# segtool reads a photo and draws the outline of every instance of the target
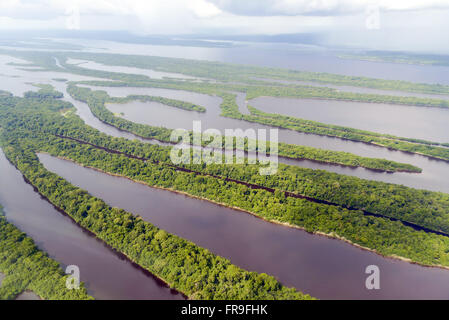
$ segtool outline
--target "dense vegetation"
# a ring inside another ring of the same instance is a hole
[[[169,167],[129,158],[78,144],[72,141],[62,140],[54,146],[45,145],[41,149],[53,155],[71,159],[85,166],[90,166],[111,173],[125,176],[150,185],[180,191],[229,206],[243,209],[271,221],[277,221],[304,228],[311,232],[323,232],[336,237],[341,237],[365,247],[371,248],[382,254],[405,257],[417,262],[432,265],[442,265],[449,266],[449,237],[414,230],[397,221],[364,215],[360,210],[350,210],[336,206],[321,204],[302,199],[291,197],[286,197],[283,192],[276,191],[274,194],[268,191],[209,176],[177,171]]]
[[[401,81],[384,80],[359,77],[353,77],[320,73],[312,73],[288,70],[242,66],[208,62],[156,57],[89,53],[65,53],[61,52],[53,53],[1,50],[6,54],[13,54],[42,68],[48,70],[69,72],[86,76],[118,80],[113,82],[95,81],[83,82],[95,85],[149,87],[180,89],[202,93],[222,95],[226,92],[246,92],[248,98],[264,95],[282,96],[302,98],[317,98],[404,104],[427,106],[448,107],[448,100],[411,97],[390,96],[342,92],[330,88],[311,86],[289,86],[272,84],[262,81],[249,80],[255,77],[264,78],[301,80],[322,82],[343,85],[361,86],[373,88],[419,92],[444,93],[449,93],[449,86],[434,84],[418,84]],[[234,112],[223,112],[224,116],[247,120],[309,133],[334,136],[342,138],[371,143],[398,150],[423,154],[431,157],[449,160],[448,151],[434,146],[440,144],[422,140],[396,137],[389,135],[382,135],[385,139],[373,138],[376,134],[360,134],[360,130],[323,124],[311,121],[278,115],[257,114],[245,115],[239,114],[238,109]],[[108,65],[121,65],[168,72],[176,72],[204,78],[211,78],[225,82],[191,81],[185,80],[179,81],[167,79],[159,80],[151,79],[146,76],[86,69],[65,62],[69,58],[92,60]],[[62,68],[57,65],[55,58],[61,63]],[[447,142],[440,145],[447,146]]]
[[[382,134],[346,127],[321,123],[314,121],[301,119],[288,116],[263,112],[253,107],[247,106],[251,113],[247,115],[240,113],[235,102],[235,95],[220,91],[224,89],[210,88],[205,85],[198,87],[192,84],[186,85],[185,83],[171,84],[141,82],[138,84],[134,83],[131,85],[146,87],[159,87],[189,90],[209,94],[216,94],[222,97],[224,101],[221,106],[222,110],[222,116],[284,128],[301,132],[337,137],[350,140],[374,144],[396,150],[421,154],[427,156],[438,159],[449,160],[449,149],[438,147],[438,145],[447,146],[447,143],[439,143],[418,139],[399,137],[387,134]],[[107,118],[107,123],[122,126],[121,129],[133,132],[144,137],[150,137],[154,133],[155,127],[141,125],[133,126],[132,122],[114,121],[114,115],[101,105],[101,102],[95,101],[98,103],[92,110],[95,115],[103,120]],[[82,83],[87,84],[107,86],[128,86],[128,83],[91,81]],[[78,92],[75,96],[82,100],[86,93],[86,92]],[[145,133],[146,130],[150,130],[150,135],[143,135],[136,132]],[[161,135],[168,136],[168,130]],[[108,95],[104,92],[105,97]]]
[[[282,69],[230,64],[215,62],[149,56],[78,52],[40,52],[8,50],[2,49],[0,53],[17,57],[29,61],[34,65],[47,70],[76,73],[84,75],[138,83],[149,81],[148,77],[140,75],[129,75],[121,73],[86,69],[78,66],[65,63],[68,58],[89,60],[110,66],[123,66],[154,70],[164,72],[179,73],[204,79],[212,79],[228,83],[227,89],[237,88],[240,92],[254,85],[260,85],[264,87],[268,85],[266,81],[256,81],[257,78],[325,83],[336,85],[354,86],[388,90],[394,90],[408,92],[418,92],[440,94],[449,94],[449,86],[437,84],[416,83],[397,80],[389,80],[352,76]],[[394,97],[386,96],[386,100],[382,100],[382,95],[360,95],[362,99],[368,101],[373,100],[385,102],[391,101]],[[340,97],[338,91],[327,88],[323,88],[330,95],[336,94],[335,98]],[[320,88],[305,86],[293,86],[297,88],[307,88],[320,91]],[[204,81],[198,84],[214,86],[218,84]],[[424,101],[418,100],[409,100],[412,105],[416,101],[419,106]],[[434,101],[427,101],[430,105],[439,104]],[[187,86],[195,83],[189,81],[184,81]],[[55,57],[61,64],[62,68],[56,64]],[[445,106],[444,102],[436,96],[437,100]],[[272,83],[276,87],[286,87],[278,84]],[[165,80],[156,82],[177,82]]]
[[[1,100],[4,110],[0,110],[0,134],[5,153],[43,194],[103,240],[189,296],[200,298],[302,298],[300,294],[281,286],[270,277],[246,272],[196,246],[173,235],[168,235],[150,224],[125,212],[110,208],[100,200],[92,197],[46,170],[39,163],[35,153],[43,151],[112,173],[125,176],[152,186],[167,188],[246,210],[267,220],[287,223],[314,232],[324,232],[390,256],[401,256],[423,264],[449,266],[449,237],[412,229],[403,224],[408,222],[437,231],[449,232],[449,195],[385,183],[369,181],[322,171],[280,165],[277,176],[260,176],[256,165],[221,165],[173,167],[168,160],[169,148],[112,138],[84,125],[72,112],[61,118],[62,102],[44,97],[21,99],[3,94]],[[447,100],[343,93],[327,88],[263,84],[254,77],[315,81],[337,84],[419,92],[449,93],[447,86],[408,83],[404,82],[239,66],[238,71],[231,65],[164,58],[92,54],[52,53],[18,53],[36,64],[49,70],[62,71],[55,63],[53,57],[57,56],[66,72],[115,80],[82,82],[93,85],[151,87],[178,89],[218,95],[224,100],[221,106],[223,116],[306,132],[377,144],[394,149],[425,154],[432,157],[449,159],[448,149],[435,147],[433,142],[391,136],[262,112],[250,106],[251,115],[243,115],[238,110],[233,92],[246,92],[248,98],[265,95],[402,103],[446,107]],[[75,98],[87,102],[93,113],[102,121],[144,137],[167,141],[172,130],[141,125],[116,117],[104,107],[104,103],[134,98],[111,98],[104,92],[80,88],[70,83],[68,90]],[[67,56],[113,65],[117,64],[186,74],[225,81],[221,83],[148,79],[144,76],[92,70],[65,63]],[[379,166],[387,170],[398,170],[404,164],[379,163],[380,159],[353,158],[346,154],[281,144],[280,150],[285,157],[301,157],[350,165],[355,161],[364,166]],[[83,144],[63,137],[83,140],[93,145]],[[380,217],[366,215],[364,211],[380,215]],[[291,195],[305,196],[310,199],[301,199]],[[147,162],[126,155],[145,158]],[[248,289],[257,283],[255,292]],[[197,271],[199,264],[203,273]]]
[[[365,210],[371,213],[415,224],[427,228],[448,233],[449,227],[448,221],[449,213],[449,198],[447,194],[415,189],[381,182],[364,180],[358,178],[331,173],[325,171],[300,168],[292,166],[280,165],[278,173],[272,176],[260,176],[257,166],[245,164],[241,165],[210,165],[179,165],[180,170],[187,169],[200,176],[218,178],[223,180],[236,181],[256,187],[273,189],[282,194],[287,193],[302,196],[318,201],[322,201],[346,208]],[[144,160],[142,154],[150,154],[149,159],[160,165],[164,164],[167,169],[176,170],[170,162],[168,152],[163,150],[140,148],[137,143],[123,147],[123,145],[102,141],[101,146],[90,145],[95,148],[104,149],[115,154],[119,153]],[[133,150],[132,155],[122,150]],[[113,145],[118,149],[108,149]]]
[[[80,87],[70,84],[67,90],[70,95],[75,99],[87,103],[94,115],[102,121],[118,128],[118,129],[130,132],[138,136],[149,139],[154,139],[165,142],[170,142],[171,129],[164,128],[135,123],[116,116],[104,106],[110,102],[118,102],[123,103],[132,100],[149,98],[145,96],[129,96],[125,98],[115,98],[111,97],[104,91],[92,91],[90,88]],[[305,159],[329,163],[339,164],[349,166],[360,167],[391,172],[400,171],[417,172],[421,172],[421,169],[411,165],[383,159],[377,159],[358,156],[350,153],[326,150],[310,147],[280,143],[278,153],[281,156],[296,159]],[[223,112],[230,109],[235,110],[239,108],[235,103],[235,95],[226,93],[219,94],[223,99],[222,108]],[[170,100],[161,97],[161,101]],[[196,110],[187,107],[183,109]]]
[[[15,163],[24,174],[42,194],[49,198],[51,202],[65,211],[82,226],[88,229],[114,248],[125,254],[132,260],[162,279],[178,290],[195,299],[305,299],[310,298],[297,292],[293,289],[288,289],[279,284],[274,278],[267,275],[249,272],[232,265],[229,261],[178,237],[159,229],[135,216],[122,210],[109,207],[101,200],[90,196],[86,193],[46,170],[39,164],[37,159],[28,152],[18,159]],[[17,154],[17,149],[7,149],[6,154],[11,161]]]
[[[434,143],[422,140],[397,137],[389,135],[384,135],[362,130],[339,126],[326,124],[310,120],[308,120],[282,115],[263,112],[253,107],[249,106],[248,107],[252,115],[243,115],[239,113],[227,114],[229,116],[248,121],[293,130],[300,132],[310,133],[335,137],[356,141],[373,144],[396,150],[421,154],[433,158],[445,160],[449,160],[449,149],[432,145],[437,143]]]
[[[276,176],[259,176],[256,166],[243,165],[223,166],[187,166],[199,173],[184,172],[173,167],[168,161],[169,148],[109,137],[85,125],[77,116],[61,117],[58,108],[64,108],[62,101],[52,100],[45,103],[13,97],[3,97],[0,126],[11,128],[0,133],[5,153],[37,188],[55,204],[69,213],[74,219],[104,240],[177,288],[191,296],[213,298],[224,297],[225,293],[210,292],[217,289],[204,279],[200,281],[201,292],[194,291],[191,282],[186,286],[183,279],[198,279],[198,273],[185,276],[183,267],[179,272],[179,261],[185,260],[186,251],[180,253],[172,249],[192,245],[174,236],[166,236],[171,240],[167,244],[177,243],[165,251],[166,246],[152,238],[160,231],[156,228],[127,213],[107,207],[101,200],[94,198],[44,169],[34,154],[40,151],[72,159],[81,164],[142,181],[150,185],[172,189],[249,211],[268,220],[284,222],[301,227],[313,232],[318,231],[328,233],[336,237],[342,237],[383,254],[402,256],[424,264],[449,266],[449,237],[414,230],[398,221],[391,221],[387,218],[368,216],[356,208],[364,209],[438,230],[447,230],[449,196],[445,194],[419,190],[378,182],[373,182],[326,172],[281,165]],[[55,134],[81,139],[105,148],[152,159],[146,162],[71,140],[58,138]],[[324,204],[289,196],[282,191],[288,191],[334,202],[341,206]],[[162,254],[166,268],[154,269],[154,264],[147,265],[153,259],[161,259]],[[275,189],[274,192],[245,185],[228,179],[233,179]],[[217,275],[225,272],[214,264],[210,268],[202,269]],[[242,292],[232,287],[226,297],[241,297]],[[267,297],[266,289],[261,288],[257,294],[262,297]],[[146,260],[139,256],[140,249],[144,250]],[[284,289],[275,292],[284,298]],[[150,243],[150,247],[140,247],[141,243]],[[227,279],[217,287],[227,286]],[[151,245],[155,242],[159,248],[160,252]],[[354,207],[351,211],[343,207]],[[178,277],[173,270],[181,273]],[[141,237],[148,240],[140,242]],[[201,249],[194,249],[202,254]],[[249,277],[250,284],[254,279]]]
[[[29,128],[41,123],[47,117],[50,122],[64,130],[64,122],[76,117],[61,117],[59,111],[66,104],[56,100],[39,101],[31,99],[8,97],[0,103],[1,144],[6,156],[42,194],[50,200],[53,204],[67,213],[79,224],[93,233],[108,244],[157,276],[178,290],[195,299],[310,299],[309,295],[304,295],[293,289],[286,288],[271,276],[246,271],[232,264],[227,260],[176,236],[168,233],[123,210],[110,207],[101,200],[92,196],[45,169],[39,162],[34,152],[55,146],[55,136],[46,134],[39,130],[29,130]],[[14,118],[19,121],[24,121],[22,127],[12,123]],[[77,129],[83,131],[83,127]]]
[[[335,89],[325,87],[303,86],[295,85],[297,86],[263,86],[265,87],[254,86],[247,89],[247,100],[262,96],[300,98],[316,98],[330,100],[337,100],[356,101],[374,103],[396,104],[433,107],[449,108],[449,100],[430,98],[423,98],[407,96],[382,95],[376,94],[357,93],[351,92],[339,91]]]
[[[408,64],[429,65],[438,65],[449,66],[449,55],[420,54],[403,52],[377,51],[368,51],[363,53],[353,54],[343,54],[338,56],[346,59],[354,59],[370,61],[381,62],[387,62]]]
[[[66,288],[66,280],[68,276],[64,273],[59,264],[55,261],[49,258],[47,254],[39,250],[32,240],[5,219],[0,205],[0,272],[6,275],[0,287],[0,300],[13,299],[26,290],[30,290],[43,299],[50,300],[76,300],[93,299],[88,294],[82,282],[78,290],[70,290]]]
[[[155,102],[185,110],[192,111],[202,112],[206,112],[206,108],[198,105],[183,101],[156,96],[138,95],[130,95],[124,98],[118,98],[116,97],[108,99],[108,102],[115,103],[121,103],[123,104],[132,101],[137,100],[143,102]]]
[[[363,77],[341,75],[326,73],[312,72],[272,68],[239,65],[205,61],[161,57],[137,55],[126,55],[97,53],[75,52],[66,53],[58,52],[51,55],[46,53],[3,50],[3,53],[17,55],[40,66],[53,70],[55,69],[55,62],[52,56],[56,56],[62,64],[68,57],[76,59],[89,60],[111,66],[126,66],[159,71],[180,73],[194,77],[214,79],[221,81],[252,83],[262,83],[252,80],[256,78],[263,78],[283,80],[290,80],[325,83],[340,85],[356,86],[386,90],[395,90],[409,92],[417,92],[443,94],[449,93],[449,86],[445,85],[418,83],[396,80],[388,80]],[[62,65],[67,68],[67,64]]]
[[[436,96],[433,98],[426,98],[402,96],[360,93],[346,92],[340,91],[332,88],[306,85],[281,85],[278,83],[268,83],[264,81],[246,80],[241,80],[237,83],[234,81],[231,83],[224,82],[220,83],[216,83],[208,81],[196,82],[165,79],[161,80],[150,79],[145,76],[95,70],[83,68],[79,66],[64,63],[64,67],[74,73],[122,81],[127,83],[131,86],[140,86],[147,82],[147,86],[158,84],[179,85],[185,88],[204,87],[214,90],[246,92],[249,99],[261,96],[288,97],[301,98],[313,98],[335,100],[356,101],[421,106],[447,108],[449,107],[449,102]],[[66,60],[63,56],[62,61]]]
[[[33,85],[39,88],[40,88],[37,92],[33,91],[29,91],[24,93],[24,97],[27,98],[45,99],[52,98],[58,99],[59,98],[63,98],[63,94],[62,93],[55,90],[54,89],[51,85],[47,84],[35,84]]]
[[[338,164],[353,167],[362,167],[375,170],[390,172],[414,172],[418,173],[422,172],[422,169],[412,165],[384,159],[364,157],[353,154],[347,152],[326,150],[312,147],[286,144],[284,143],[279,143],[279,155],[289,158],[296,159],[306,159],[319,162],[334,164]]]
[[[191,165],[186,167],[209,174],[230,178],[311,197],[320,200],[332,202],[342,206],[360,208],[373,213],[396,218],[436,230],[449,232],[449,225],[446,220],[449,210],[449,196],[445,194],[414,189],[382,182],[370,181],[323,171],[290,166],[280,165],[277,176],[261,177],[258,173],[258,167],[253,165],[242,166],[220,165],[197,166]],[[9,125],[19,128],[26,128],[32,131],[41,131],[62,136],[67,136],[94,144],[98,146],[172,165],[169,155],[170,148],[150,145],[136,141],[112,138],[97,131],[87,126],[76,116],[65,118],[60,117],[56,114],[37,115],[35,111],[33,121],[24,121],[25,118],[12,114],[2,116]],[[48,102],[48,107],[55,111],[59,105],[54,105]],[[63,101],[51,100],[55,103],[63,104]],[[18,106],[24,103],[19,99]],[[2,100],[14,100],[6,98]]]

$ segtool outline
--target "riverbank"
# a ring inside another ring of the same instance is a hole
[[[266,222],[290,228],[302,230],[310,234],[321,236],[342,241],[362,250],[372,252],[382,257],[390,259],[398,260],[421,266],[449,270],[449,266],[421,263],[408,258],[392,254],[393,255],[386,255],[374,249],[360,245],[335,233],[326,233],[318,231],[310,232],[306,228],[286,222],[276,220],[264,217],[254,212],[247,210],[221,202],[216,201],[209,199],[171,188],[167,188],[162,186],[150,185],[143,181],[131,178],[127,176],[110,172],[94,167],[79,163],[67,157],[55,156],[57,158],[68,161],[80,166],[86,168],[111,176],[123,178],[128,180],[145,186],[146,187],[158,189],[167,191],[186,196],[192,198],[213,203],[220,206],[249,214]],[[41,152],[47,154],[49,153]],[[49,155],[53,157],[50,153]]]

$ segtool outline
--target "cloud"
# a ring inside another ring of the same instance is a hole
[[[221,10],[217,8],[214,4],[204,0],[191,0],[187,1],[181,0],[167,0],[163,1],[157,0],[129,0],[125,1],[119,0],[73,0],[69,1],[53,0],[0,0],[0,16],[12,18],[27,18],[41,20],[52,18],[63,15],[67,7],[78,7],[81,14],[88,15],[125,15],[134,14],[143,8],[145,12],[153,11],[151,12],[163,11],[164,8],[170,9],[172,14],[176,15],[177,11],[188,10],[200,17],[209,17],[221,13]]]
[[[318,0],[314,1],[298,0],[247,0],[243,1],[235,0],[208,0],[219,8],[223,10],[236,15],[255,16],[273,16],[284,15],[288,16],[303,15],[315,15],[319,16],[324,15],[336,15],[345,12],[353,12],[358,6],[355,1],[343,0]]]
[[[47,20],[55,17],[60,14],[58,12],[53,6],[48,7],[47,10],[42,10],[44,9],[41,2],[37,2],[14,0],[0,0],[0,17],[8,18],[13,19],[26,19],[43,20]]]
[[[25,20],[34,20],[36,26],[47,26],[51,20],[55,27],[64,27],[61,23],[70,13],[79,12],[81,19],[81,23],[84,27],[106,29],[115,29],[119,26],[123,28],[123,22],[128,24],[132,31],[157,33],[188,32],[194,28],[203,25],[203,20],[211,19],[224,13],[212,3],[205,0],[129,0],[73,0],[69,1],[53,0],[0,0],[0,17],[5,25],[9,24],[14,27],[19,26]]]
[[[125,15],[131,12],[127,7],[122,4],[123,2],[115,0],[98,0],[94,1],[88,0],[73,0],[69,1],[49,0],[0,0],[0,17],[5,17],[15,19],[46,20],[58,18],[65,15],[67,8],[78,7],[81,14],[92,15]]]
[[[380,48],[387,43],[405,48],[405,40],[427,50],[436,44],[449,49],[445,41],[445,30],[449,30],[449,0],[125,0],[0,0],[0,29],[6,30],[23,29],[32,30],[55,29],[64,29],[75,24],[70,24],[70,13],[80,13],[79,25],[81,30],[123,30],[144,35],[151,34],[223,34],[268,34],[314,32],[322,33],[335,40],[334,45],[369,45]],[[380,19],[373,30],[367,30],[368,7],[376,5],[380,11]]]
[[[207,0],[188,0],[187,4],[189,8],[197,17],[202,18],[209,18],[217,16],[221,14],[222,14],[222,9],[221,11],[218,7],[211,3],[206,1]]]
[[[0,16],[15,19],[48,20],[57,18],[65,15],[67,7],[78,7],[81,15],[112,16],[133,16],[142,17],[145,13],[148,18],[143,18],[144,22],[150,19],[165,20],[176,22],[175,18],[181,18],[185,20],[204,19],[212,19],[218,16],[257,16],[336,16],[357,14],[365,11],[368,6],[377,5],[381,11],[401,11],[412,10],[449,9],[449,0],[129,0],[125,1],[119,0],[72,0],[68,1],[56,0],[0,0]]]
[[[422,10],[440,8],[449,8],[449,1],[445,0],[207,0],[215,5],[222,10],[236,15],[251,16],[297,16],[301,15],[320,16],[335,16],[355,14],[364,12],[368,6],[377,6],[382,11],[395,11]]]

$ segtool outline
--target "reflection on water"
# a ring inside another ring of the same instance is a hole
[[[72,81],[95,80],[100,80],[98,78],[75,75],[63,72],[50,72],[46,71],[32,72],[20,69],[22,67],[8,65],[9,62],[24,63],[25,61],[8,56],[0,55],[0,81],[1,85],[0,90],[6,90],[18,96],[23,96],[23,93],[27,91],[36,91],[39,89],[31,84],[44,84],[61,85],[61,82],[51,80],[57,78],[64,78]]]
[[[405,106],[389,104],[340,101],[330,100],[304,99],[298,99],[267,97],[261,97],[250,100],[248,104],[267,113],[276,113],[320,122],[330,124],[338,125],[381,133],[385,133],[403,137],[422,139],[431,141],[442,142],[449,142],[449,132],[448,128],[449,120],[449,109],[412,106]]]
[[[375,172],[361,168],[352,168],[322,164],[305,160],[301,161],[285,159],[279,160],[284,163],[316,169],[322,169],[338,173],[356,176],[361,178],[401,184],[416,188],[437,191],[449,192],[449,180],[445,178],[449,175],[449,165],[445,162],[425,157],[365,144],[328,137],[300,133],[289,130],[279,129],[279,140],[283,142],[303,145],[338,151],[344,151],[367,157],[382,158],[412,164],[424,169],[422,174],[397,173],[393,174]],[[193,120],[202,120],[205,127],[214,127],[219,129],[238,128],[271,129],[267,126],[221,117],[219,117],[221,98],[177,90],[149,88],[117,88],[91,87],[96,90],[105,90],[112,96],[119,96],[123,97],[131,94],[156,95],[187,101],[201,105],[207,108],[207,112],[203,114],[178,109],[161,105],[135,102],[124,105],[107,105],[112,110],[123,111],[129,120],[146,123],[152,125],[165,125],[169,128],[184,128],[191,129]],[[1,87],[20,95],[29,90],[38,90],[26,82],[43,83],[50,83],[58,90],[64,93],[64,99],[74,104],[77,109],[77,114],[89,125],[109,135],[131,139],[141,139],[132,134],[124,132],[103,123],[94,117],[86,104],[74,100],[66,93],[66,84],[61,82],[48,80],[63,77],[73,81],[83,77],[64,73],[52,72],[29,72],[17,70],[12,66],[5,65],[8,61],[23,62],[22,60],[13,60],[9,57],[0,56],[2,74],[20,75],[20,78],[8,78]],[[237,100],[240,110],[246,110],[244,94],[239,94]]]
[[[376,62],[337,58],[335,53],[320,47],[304,46],[300,44],[287,44],[241,43],[237,46],[232,48],[218,48],[152,45],[121,43],[109,41],[87,40],[80,40],[70,39],[70,43],[79,43],[88,47],[85,51],[108,53],[136,54],[199,60],[217,61],[221,62],[283,68],[306,71],[321,72],[395,80],[402,80],[412,82],[449,84],[449,66],[438,66],[399,64],[383,62]]]
[[[302,231],[267,223],[247,214],[165,191],[152,189],[117,177],[112,177],[59,160],[41,154],[41,159],[53,170],[111,204],[138,213],[151,222],[228,258],[241,267],[274,275],[284,283],[321,298],[404,298],[449,299],[449,271],[432,268],[425,268],[399,261],[382,258],[375,254],[352,247],[342,242],[308,234]],[[36,241],[38,246],[64,265],[75,264],[81,268],[81,280],[86,283],[90,293],[101,299],[178,299],[182,298],[116,254],[81,229],[39,197],[0,152],[0,202],[4,205],[7,218]],[[95,41],[95,46],[104,46],[115,52],[146,54],[287,67],[298,69],[344,73],[421,82],[449,83],[446,67],[415,66],[343,60],[322,53],[318,54],[281,45],[277,49],[263,50],[258,46],[227,49],[131,45]],[[287,130],[280,130],[280,141],[354,153],[362,156],[383,158],[414,164],[424,169],[423,174],[393,174],[375,173],[364,169],[325,165],[307,161],[282,160],[296,165],[327,170],[366,178],[403,184],[419,188],[449,192],[449,164],[424,157],[334,138],[303,134]],[[165,125],[170,128],[183,127],[190,129],[193,119],[203,120],[205,127],[228,128],[270,128],[265,126],[219,117],[220,98],[164,89],[128,88],[98,88],[107,91],[113,96],[125,96],[131,94],[153,94],[197,103],[207,108],[206,114],[185,111],[150,103],[134,103],[118,106],[109,104],[108,108],[121,108],[126,117],[154,125]],[[10,61],[24,62],[0,55],[0,77],[2,88],[20,96],[27,90],[38,90],[26,82],[50,83],[65,94],[65,99],[76,106],[78,115],[88,124],[109,135],[134,139],[134,135],[122,132],[95,119],[86,104],[74,101],[66,92],[66,84],[50,79],[86,80],[91,78],[56,72],[27,72],[5,64]],[[365,287],[365,267],[370,264],[379,265],[381,272],[381,291],[367,291]],[[239,96],[239,109],[245,111],[244,96]]]
[[[158,280],[149,275],[107,247],[101,242],[79,227],[68,217],[55,210],[53,206],[39,196],[30,185],[25,182],[20,172],[9,163],[2,152],[0,152],[0,202],[3,206],[7,219],[34,240],[39,248],[47,252],[49,256],[62,264],[63,268],[68,265],[77,265],[80,269],[81,281],[85,282],[89,293],[98,299],[182,299],[182,296],[173,292]]]
[[[394,298],[427,299],[449,299],[449,271],[435,268],[426,268],[400,261],[383,258],[376,254],[353,247],[341,241],[309,234],[304,231],[266,222],[246,213],[164,190],[151,188],[124,178],[115,177],[76,165],[72,162],[55,158],[42,153],[39,158],[48,170],[54,172],[97,197],[104,199],[109,205],[125,209],[169,232],[176,234],[231,260],[235,264],[246,269],[270,274],[280,280],[284,285],[291,286],[320,298],[329,299],[390,299]],[[379,266],[381,273],[381,290],[365,290],[365,267],[373,264]]]
[[[381,147],[329,137],[301,133],[290,130],[279,129],[279,140],[283,142],[309,146],[338,151],[344,151],[367,157],[382,158],[415,165],[423,169],[422,174],[398,173],[393,174],[376,172],[362,168],[351,168],[342,166],[328,165],[305,160],[280,159],[282,163],[317,169],[321,169],[343,174],[355,176],[366,179],[402,184],[414,188],[445,192],[449,193],[449,166],[447,162],[428,158],[420,155],[391,150]],[[138,123],[160,126],[174,129],[181,128],[192,130],[192,122],[199,119],[202,123],[203,129],[216,128],[223,132],[228,128],[257,129],[270,129],[271,127],[229,118],[220,117],[219,102],[207,101],[214,98],[204,95],[198,95],[193,99],[190,92],[160,89],[134,88],[116,88],[90,87],[96,90],[101,89],[106,91],[112,96],[126,96],[130,94],[157,94],[168,97],[176,94],[176,98],[205,106],[208,109],[206,113],[193,112],[163,105],[159,103],[134,101],[124,104],[107,104],[107,108],[111,111],[117,113],[123,112],[125,119]],[[442,110],[448,114],[449,110]]]
[[[335,89],[339,91],[348,92],[358,93],[375,94],[397,96],[406,96],[426,98],[438,99],[442,99],[449,100],[449,95],[430,94],[411,92],[390,90],[386,90],[370,88],[359,87],[355,86],[350,86],[336,85],[324,83],[314,82],[299,81],[289,80],[284,80],[261,78],[255,78],[256,80],[260,80],[270,82],[274,82],[286,84],[298,85],[305,86],[326,87]]]
[[[83,68],[94,70],[123,73],[143,75],[147,76],[154,79],[172,78],[183,79],[197,79],[194,77],[177,73],[173,73],[163,72],[147,69],[142,69],[130,67],[118,66],[110,66],[98,63],[92,61],[75,59],[69,58],[66,62],[69,64],[73,64]]]

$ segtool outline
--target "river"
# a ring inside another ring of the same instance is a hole
[[[228,63],[243,64],[268,67],[274,67],[316,72],[324,72],[355,76],[361,76],[394,80],[401,80],[413,82],[419,82],[449,84],[449,66],[441,66],[417,65],[366,61],[338,58],[334,51],[321,47],[305,46],[300,44],[244,43],[237,43],[237,46],[228,48],[173,46],[122,43],[118,42],[97,40],[83,40],[69,39],[68,42],[87,46],[83,51],[106,53],[113,53],[139,55],[148,55],[187,59],[215,61]]]
[[[79,166],[71,161],[63,160],[41,153],[39,157],[46,168],[66,179],[73,184],[86,190],[91,194],[104,200],[109,204],[139,215],[144,219],[167,231],[178,235],[229,259],[235,264],[248,270],[267,273],[276,277],[282,283],[323,299],[449,299],[449,271],[435,268],[427,268],[401,261],[384,258],[376,254],[349,245],[341,241],[310,234],[301,230],[270,223],[243,212],[168,191],[152,188],[121,177],[117,177]],[[369,265],[378,265],[381,273],[381,290],[366,290],[365,285],[365,268]]]
[[[446,162],[422,156],[388,149],[371,145],[334,138],[300,133],[289,130],[280,129],[279,134],[280,141],[338,151],[344,151],[367,157],[381,158],[413,164],[423,169],[423,174],[396,173],[392,174],[375,172],[367,169],[324,164],[306,160],[299,160],[281,159],[280,162],[315,169],[320,169],[367,179],[406,185],[411,187],[449,193],[449,182],[446,178],[449,174],[449,166]],[[106,90],[111,96],[125,96],[131,94],[155,94],[168,97],[182,99],[205,106],[208,111],[204,114],[176,109],[153,103],[132,102],[124,105],[109,104],[108,107],[113,110],[125,113],[125,117],[130,120],[153,125],[165,125],[170,128],[184,127],[190,130],[193,120],[202,120],[204,128],[213,127],[220,129],[233,128],[239,128],[270,129],[267,126],[219,117],[219,98],[187,92],[173,90],[148,88],[115,88],[91,87],[95,89]],[[141,139],[132,134],[123,132],[103,123],[93,116],[86,104],[74,100],[66,93],[66,83],[51,80],[57,78],[64,77],[70,80],[92,80],[96,78],[83,77],[66,73],[48,72],[31,72],[19,70],[5,63],[10,61],[23,62],[9,57],[2,56],[2,75],[6,76],[3,86],[5,90],[9,90],[19,95],[28,90],[37,90],[28,82],[41,83],[49,83],[55,86],[57,90],[64,92],[65,100],[73,103],[77,109],[78,115],[89,125],[109,135],[131,139]],[[245,108],[244,95],[240,94],[237,101],[242,112]],[[406,115],[409,107],[393,106],[393,108],[401,108]],[[436,114],[447,110],[433,109]],[[153,139],[152,143],[156,143]]]
[[[152,223],[170,232],[174,233],[229,259],[240,267],[274,275],[284,284],[322,298],[386,299],[395,298],[449,299],[449,271],[433,268],[426,268],[400,261],[387,259],[336,240],[265,222],[245,213],[169,192],[150,188],[122,178],[113,177],[44,155],[40,157],[48,168],[111,204],[139,214]],[[76,264],[81,268],[81,280],[86,282],[89,292],[99,299],[178,299],[183,298],[108,248],[53,208],[26,184],[19,172],[0,154],[0,202],[4,205],[7,218],[36,241],[39,246],[63,265]],[[364,169],[321,164],[310,161],[282,160],[295,165],[316,168],[377,180],[398,183],[418,188],[449,192],[449,164],[425,157],[335,138],[303,134],[287,130],[280,130],[280,141],[358,154],[362,156],[384,158],[416,165],[424,169],[422,174],[397,173],[393,174],[379,173]],[[130,120],[156,125],[165,125],[170,128],[185,127],[190,129],[193,120],[202,120],[205,128],[270,128],[266,126],[219,117],[221,98],[163,89],[131,88],[98,88],[107,91],[113,96],[125,96],[131,94],[154,94],[197,103],[207,108],[206,114],[181,110],[153,103],[134,102],[123,105],[108,105],[109,109],[120,108]],[[4,63],[1,67],[2,88],[19,95],[28,90],[37,90],[27,82],[50,83],[65,94],[65,100],[72,102],[77,109],[77,113],[87,124],[113,136],[134,139],[134,135],[122,132],[101,122],[92,115],[86,104],[75,101],[66,93],[66,83],[51,80],[57,78],[66,78],[70,80],[90,80],[95,79],[63,73],[23,71]],[[369,291],[365,289],[365,267],[372,264],[379,265],[381,272],[381,291]],[[417,70],[416,81],[423,81],[425,73],[430,79],[437,79],[441,75]],[[244,110],[244,96],[239,96],[239,109]]]
[[[366,157],[381,158],[416,165],[424,170],[419,174],[413,174],[401,172],[391,174],[373,171],[362,168],[353,168],[342,166],[325,164],[304,160],[281,159],[280,162],[293,165],[315,169],[321,169],[338,173],[355,176],[360,178],[400,184],[419,189],[424,189],[449,193],[449,180],[445,177],[449,176],[449,166],[446,161],[438,160],[423,156],[389,149],[372,145],[329,137],[302,133],[284,129],[279,129],[279,142],[303,145],[337,151],[345,151]],[[205,106],[208,112],[202,113],[189,111],[163,105],[159,103],[134,101],[123,104],[107,104],[106,106],[111,112],[122,113],[124,118],[133,122],[157,126],[162,126],[173,129],[180,128],[191,130],[193,121],[201,121],[203,130],[210,128],[219,129],[223,134],[225,129],[264,129],[268,131],[271,127],[239,120],[220,117],[220,98],[178,90],[147,88],[110,87],[89,87],[95,90],[106,90],[110,96],[124,97],[131,94],[150,95],[157,95],[165,97],[172,97]],[[449,110],[439,109],[431,109],[436,111],[449,114]],[[82,113],[87,119],[94,116],[90,113]],[[400,106],[406,115],[410,111],[406,107]],[[447,133],[443,123],[440,127],[441,131]],[[241,96],[239,100],[241,109],[243,101]],[[77,108],[86,108],[78,103]],[[316,109],[311,109],[312,114]],[[315,114],[320,114],[318,109]],[[316,102],[321,100],[311,100]]]
[[[46,251],[50,257],[61,263],[63,268],[69,265],[77,265],[80,269],[81,281],[85,282],[89,293],[98,299],[183,299],[182,295],[173,291],[160,281],[108,247],[102,242],[81,228],[68,217],[59,212],[36,192],[31,185],[27,184],[18,170],[8,162],[3,152],[0,149],[0,202],[3,206],[8,221],[12,223],[34,240],[40,249]]]
[[[403,137],[421,139],[442,143],[449,142],[449,132],[448,128],[449,118],[449,109],[441,108],[410,106],[379,103],[371,103],[310,99],[299,99],[268,97],[259,97],[249,101],[248,104],[264,112],[281,114],[324,123],[343,126],[380,133],[385,133]]]

